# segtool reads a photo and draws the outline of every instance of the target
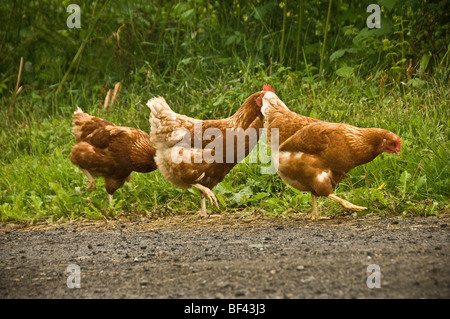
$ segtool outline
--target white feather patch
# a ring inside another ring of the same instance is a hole
[[[294,160],[297,160],[302,158],[302,155],[305,153],[299,152],[295,152],[281,151],[280,153],[279,151],[279,156],[283,158],[287,158],[292,156]]]
[[[284,151],[280,151],[282,152],[279,152],[279,157],[286,158],[290,156],[291,156],[291,152]]]
[[[301,159],[301,158],[304,153],[300,152],[296,152],[294,155],[294,159]]]
[[[265,93],[263,98],[262,101],[261,113],[265,116],[267,116],[270,111],[270,109],[279,105],[283,106],[284,108],[288,109],[284,103],[284,102],[279,99],[275,93],[269,91]]]
[[[324,182],[325,178],[329,177],[328,173],[324,171],[323,172],[316,176],[317,180],[320,182]]]

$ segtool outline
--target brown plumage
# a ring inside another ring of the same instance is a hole
[[[299,190],[311,192],[313,209],[311,215],[313,219],[318,218],[317,203],[316,196],[326,196],[340,203],[343,207],[356,211],[363,210],[367,208],[354,205],[345,200],[333,195],[333,188],[343,179],[347,177],[346,173],[355,167],[369,162],[383,152],[400,154],[401,139],[393,133],[379,128],[360,128],[345,124],[337,123],[330,123],[307,117],[290,111],[282,101],[273,92],[267,92],[263,98],[262,112],[265,116],[265,122],[264,126],[267,130],[268,140],[271,144],[272,152],[279,175],[286,183]],[[279,135],[278,145],[275,142],[273,129],[278,129]]]
[[[89,115],[78,108],[74,113],[73,118],[73,126],[72,131],[75,137],[77,143],[72,149],[70,156],[71,161],[76,165],[87,175],[89,183],[88,191],[95,189],[95,181],[94,177],[99,176],[105,178],[105,187],[107,191],[110,205],[112,200],[114,192],[130,179],[132,171],[140,172],[144,173],[154,171],[157,167],[154,159],[155,153],[155,149],[151,143],[149,135],[145,132],[134,128],[117,126],[113,123],[103,119]]]
[[[157,97],[149,100],[147,104],[151,110],[150,122],[151,126],[151,137],[157,150],[155,160],[162,175],[169,181],[182,188],[196,187],[201,193],[201,209],[199,216],[206,217],[205,195],[211,203],[218,207],[217,200],[211,189],[220,182],[237,163],[246,157],[256,144],[263,126],[263,117],[260,110],[261,105],[261,95],[265,91],[260,91],[248,97],[235,114],[228,118],[217,120],[198,120],[173,112],[162,97]]]

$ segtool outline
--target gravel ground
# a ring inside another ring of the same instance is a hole
[[[0,298],[209,298],[251,299],[256,298],[450,298],[449,249],[449,215],[415,218],[386,218],[377,216],[345,217],[313,222],[297,217],[271,219],[264,215],[239,213],[228,213],[219,218],[199,219],[190,215],[132,219],[123,217],[107,221],[79,220],[70,222],[25,226],[14,224],[0,224]],[[369,288],[367,282],[375,284],[377,272],[368,272],[369,265],[379,265],[380,288]],[[77,265],[81,275],[67,271],[68,265]],[[72,288],[78,282],[82,288]]]

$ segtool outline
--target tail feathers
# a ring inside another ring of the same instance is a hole
[[[88,114],[84,112],[83,111],[81,108],[77,107],[73,114],[73,120],[72,124],[75,126],[76,125],[81,125],[86,122],[90,120],[93,117]]]
[[[151,112],[151,116],[157,118],[161,118],[161,117],[165,110],[169,111],[173,111],[171,109],[163,97],[156,97],[151,99],[147,102],[147,106],[150,108]]]
[[[152,142],[164,148],[171,147],[180,141],[188,131],[186,128],[193,125],[191,118],[178,114],[171,109],[163,97],[156,97],[151,99],[147,102],[147,106],[151,109],[150,124],[151,128],[150,135]]]
[[[83,125],[84,125],[92,119],[92,116],[84,112],[81,108],[77,107],[73,114],[72,126],[72,133],[73,133],[75,137],[77,142],[79,142],[83,133],[83,128],[82,130]]]

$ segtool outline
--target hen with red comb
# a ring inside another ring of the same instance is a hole
[[[278,174],[287,184],[301,191],[311,192],[313,210],[312,208],[311,219],[320,219],[317,204],[317,196],[327,197],[341,204],[344,208],[355,211],[360,211],[368,208],[355,205],[333,194],[334,188],[345,178],[350,170],[373,160],[383,152],[400,155],[401,139],[395,134],[384,129],[376,128],[361,128],[342,123],[330,123],[298,114],[288,109],[286,105],[271,91],[265,91],[262,97],[261,111],[265,118],[265,127],[267,134],[267,140],[271,147]],[[271,87],[265,84],[264,89],[268,89]],[[271,133],[276,134],[272,141]]]

